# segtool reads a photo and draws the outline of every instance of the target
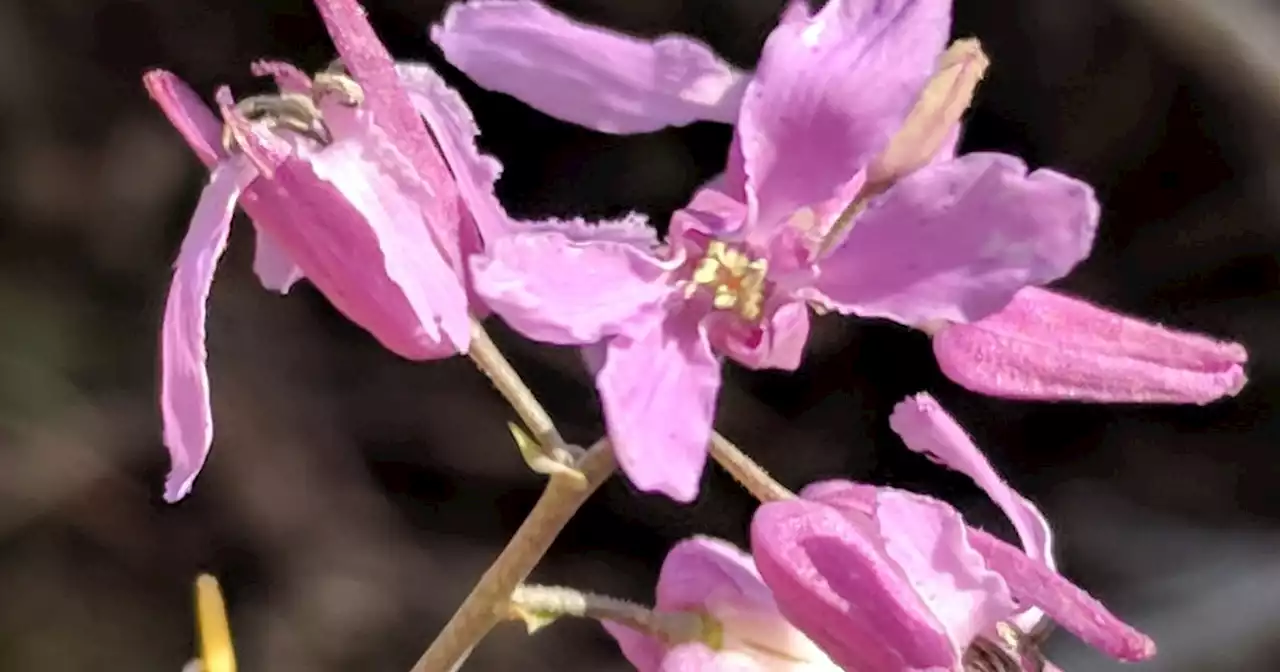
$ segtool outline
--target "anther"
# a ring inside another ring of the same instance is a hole
[[[750,322],[759,319],[763,311],[764,285],[768,264],[766,259],[752,259],[738,249],[732,248],[721,241],[710,241],[703,258],[699,260],[685,289],[686,298],[692,297],[701,286],[711,290],[712,304],[715,309],[733,311]]]
[[[361,105],[364,100],[363,90],[357,82],[344,72],[327,69],[314,74],[311,92],[312,101],[318,104],[325,96],[337,94],[342,105],[353,107]],[[341,62],[337,61],[338,66],[341,67]]]

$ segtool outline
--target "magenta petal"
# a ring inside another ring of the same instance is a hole
[[[794,6],[766,42],[755,77],[748,86],[736,135],[749,185],[748,200],[756,227],[779,227],[797,209],[831,200],[884,148],[913,105],[945,45],[950,26],[951,0],[832,0],[809,21]]]
[[[269,235],[257,230],[253,268],[262,285],[267,289],[286,295],[293,285],[303,277],[301,269],[292,261],[287,252],[272,240]]]
[[[1061,277],[1089,253],[1100,210],[1089,185],[1049,170],[1037,170],[1028,175],[1025,164],[1013,156],[985,154],[969,154],[951,162],[929,165],[901,181],[859,215],[842,245],[821,261],[815,287],[821,301],[841,311],[867,317],[883,317],[916,327],[937,320],[972,322],[1003,309],[1024,286],[1042,284]]]
[[[514,328],[533,340],[564,345],[584,345],[646,327],[652,316],[674,292],[659,261],[640,246],[606,239],[590,242],[578,242],[562,231],[517,233],[492,241],[484,254],[470,258],[475,289],[489,307]]]
[[[890,419],[891,427],[911,450],[927,455],[944,465],[971,477],[1002,510],[1011,520],[1029,556],[1053,567],[1052,546],[1052,533],[1046,519],[1036,506],[1008,485],[1000,476],[962,428],[941,407],[930,395],[922,393],[896,404]]]
[[[697,495],[708,449],[720,379],[720,366],[698,324],[688,316],[678,314],[652,320],[646,327],[608,341],[604,362],[595,379],[608,429],[620,466],[631,482],[642,492],[661,492],[681,503],[691,502]]]
[[[1031,559],[1014,547],[981,531],[974,530],[971,534],[972,545],[986,558],[989,565],[1003,576],[1015,599],[1041,608],[1053,620],[1092,646],[1120,660],[1129,661],[1145,660],[1155,655],[1156,647],[1150,638],[1122,622],[1094,598],[1042,563]]]
[[[804,302],[792,301],[783,304],[768,314],[761,324],[747,325],[735,317],[713,315],[709,320],[711,338],[717,349],[744,366],[755,369],[771,368],[791,371],[797,369],[801,363],[810,328],[809,308]]]
[[[203,192],[177,259],[165,309],[161,338],[162,380],[161,405],[164,424],[164,442],[170,453],[172,465],[166,481],[164,498],[171,503],[187,495],[211,448],[213,429],[205,346],[207,303],[217,262],[225,250],[237,196],[257,174],[244,161],[235,161],[217,165]]]
[[[476,144],[479,129],[470,110],[460,95],[452,88],[427,64],[415,63],[402,63],[397,65],[397,71],[414,107],[423,118],[435,139],[451,170],[460,195],[483,240],[496,239],[508,230],[508,220],[505,210],[495,196],[494,186],[502,171],[502,166],[495,158],[481,153]]]
[[[681,126],[701,120],[734,123],[748,75],[725,63],[707,46],[691,38],[671,35],[649,41],[585,25],[532,0],[475,0],[450,6],[441,24],[432,27],[431,36],[444,53],[447,60],[485,88],[511,95],[550,116],[603,132],[621,134],[651,132],[667,126]]]
[[[800,500],[766,503],[757,510],[751,526],[752,551],[758,570],[774,594],[782,614],[844,668],[860,670],[951,669],[958,663],[958,655],[941,625],[927,609],[895,564],[887,556],[871,519],[856,524],[835,509],[822,504]]]
[[[1248,356],[1243,346],[1165,328],[1103,309],[1081,300],[1037,288],[1026,288],[1002,311],[971,324],[948,325],[935,335],[933,345],[940,367],[949,378],[974,391],[1000,397],[1032,399],[1070,399],[1100,402],[1205,403],[1236,394],[1247,381],[1243,368]]]

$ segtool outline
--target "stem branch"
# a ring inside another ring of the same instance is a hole
[[[718,433],[713,433],[710,449],[710,456],[751,494],[761,502],[779,501],[794,498],[794,494],[770,476],[766,470],[744,453],[740,448]]]

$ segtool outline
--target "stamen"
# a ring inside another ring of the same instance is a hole
[[[198,577],[196,584],[197,625],[200,650],[200,669],[204,672],[236,672],[236,664],[224,600],[217,579],[207,574]]]
[[[710,241],[703,258],[699,260],[685,289],[686,298],[692,297],[701,286],[711,290],[712,304],[716,309],[733,311],[748,321],[758,320],[763,312],[764,286],[768,265],[767,259],[752,259],[740,250],[730,247],[721,241]]]
[[[364,95],[363,90],[357,82],[345,73],[327,69],[314,74],[311,95],[313,101],[317,104],[326,96],[336,94],[343,105],[354,107],[361,105],[364,101]],[[341,62],[337,61],[338,66],[341,67]]]
[[[252,96],[236,102],[236,110],[250,122],[261,123],[272,129],[286,129],[311,138],[321,144],[326,145],[332,142],[331,134],[323,122],[321,114],[311,98],[304,95],[287,93]],[[238,150],[238,143],[230,126],[224,125],[222,133],[222,146],[229,154]]]

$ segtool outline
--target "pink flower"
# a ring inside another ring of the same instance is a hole
[[[1045,169],[1029,174],[1020,159],[996,154],[975,154],[925,165],[869,201],[851,207],[871,172],[891,174],[920,162],[907,147],[888,164],[877,162],[930,81],[950,27],[949,0],[893,0],[875,3],[835,0],[815,15],[794,3],[767,41],[758,70],[745,89],[727,173],[674,216],[666,245],[591,229],[525,230],[495,241],[472,262],[476,290],[507,323],[531,338],[558,344],[599,346],[589,350],[609,430],[622,467],[636,487],[688,502],[696,496],[720,380],[720,354],[752,368],[797,368],[809,330],[808,304],[859,315],[889,318],[907,324],[977,320],[1003,307],[1020,288],[1060,277],[1088,253],[1099,213],[1089,187]],[[483,12],[535,12],[531,32],[564,28],[564,39],[575,39],[577,27],[545,22],[550,14],[527,2],[482,2],[467,6],[472,25],[483,25]],[[490,43],[516,60],[518,20],[507,18],[512,41]],[[926,133],[918,142],[936,152],[947,136]],[[609,58],[593,50],[582,57],[608,64]],[[464,26],[460,19],[453,26],[453,40]]]
[[[143,79],[150,93],[211,173],[176,262],[162,330],[162,405],[165,441],[173,463],[164,495],[171,502],[185,496],[208,456],[213,432],[205,343],[206,305],[216,265],[225,247],[236,204],[249,213],[259,237],[254,267],[266,287],[283,292],[304,275],[343,313],[396,353],[414,360],[442,358],[467,350],[470,330],[463,255],[477,248],[482,234],[504,224],[491,190],[498,164],[474,151],[474,125],[460,100],[424,66],[406,65],[398,73],[353,2],[324,2],[345,21],[335,32],[362,91],[315,88],[307,76],[281,63],[255,65],[257,74],[274,76],[283,95],[267,103],[287,104],[292,124],[273,117],[261,122],[245,117],[224,87],[217,92],[221,121],[174,74],[153,70]],[[410,98],[401,85],[401,78],[436,96]],[[223,149],[220,136],[225,124],[238,150],[230,154]],[[435,140],[426,130],[419,113],[431,123]]]
[[[786,621],[778,611],[769,590],[761,580],[749,556],[728,542],[696,536],[676,544],[665,559],[658,582],[656,608],[662,611],[686,611],[701,615],[707,624],[705,641],[668,643],[618,624],[605,622],[605,627],[614,636],[628,660],[641,672],[835,672],[839,670],[815,645]]]
[[[752,523],[752,551],[760,573],[773,592],[782,613],[844,668],[869,671],[960,670],[964,653],[980,637],[999,641],[1004,633],[1029,630],[1042,617],[1040,611],[1092,645],[1117,658],[1130,661],[1149,659],[1156,650],[1150,639],[1118,620],[1101,605],[1052,569],[1049,529],[1039,511],[1001,480],[961,428],[926,394],[899,403],[890,422],[907,445],[971,476],[1012,519],[1026,550],[1021,550],[967,525],[956,511],[941,501],[907,492],[836,480],[812,485],[798,499],[764,504]]]
[[[1020,291],[1006,309],[970,324],[945,324],[934,334],[933,346],[939,365],[948,377],[971,390],[999,397],[1027,399],[1066,399],[1101,402],[1188,403],[1203,404],[1238,393],[1247,380],[1243,368],[1248,356],[1243,346],[1170,329],[1128,317],[1061,294],[1030,287]]]

